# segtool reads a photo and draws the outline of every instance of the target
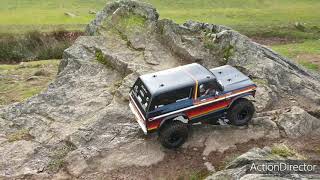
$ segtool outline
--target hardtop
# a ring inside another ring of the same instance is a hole
[[[216,79],[213,73],[204,67],[196,63],[185,65],[174,68],[153,73],[147,74],[140,76],[141,80],[148,90],[152,96],[172,91],[178,89],[189,87],[194,87],[196,81],[200,83],[203,81],[210,79]]]

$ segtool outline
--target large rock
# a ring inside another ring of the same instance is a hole
[[[117,1],[106,6],[88,26],[87,31],[87,36],[80,37],[73,45],[64,52],[64,57],[59,67],[59,72],[55,81],[49,85],[46,90],[24,102],[10,105],[0,109],[0,143],[1,147],[0,172],[0,178],[17,178],[32,177],[36,179],[55,178],[81,177],[84,173],[101,174],[107,176],[109,170],[130,166],[150,166],[156,164],[164,158],[166,152],[153,137],[146,141],[128,107],[127,95],[136,78],[141,74],[165,69],[193,62],[198,62],[210,68],[226,64],[233,65],[256,81],[259,86],[256,101],[259,111],[275,108],[275,101],[279,102],[288,96],[294,96],[301,99],[301,105],[319,105],[320,95],[319,75],[311,73],[296,64],[267,48],[253,42],[248,38],[229,28],[223,26],[189,21],[183,25],[179,25],[169,20],[158,20],[159,15],[153,7],[147,4],[136,1]],[[196,146],[204,147],[203,155],[207,155],[214,151],[222,152],[238,143],[248,142],[253,136],[256,140],[263,137],[272,138],[279,138],[279,131],[274,122],[267,117],[259,117],[250,126],[243,129],[228,127],[199,127],[184,148]]]
[[[296,173],[279,175],[275,174],[249,174],[247,171],[250,169],[253,162],[258,162],[262,160],[273,161],[284,161],[289,159],[285,158],[273,153],[270,147],[265,147],[262,149],[258,148],[254,148],[236,158],[226,166],[225,170],[214,173],[206,178],[206,180],[218,180],[222,179],[235,180],[278,180],[301,179],[313,179],[319,176],[316,174],[294,174]],[[292,159],[300,159],[295,157]]]
[[[320,136],[320,120],[315,117],[314,117],[301,108],[294,106],[287,112],[285,112],[281,114],[278,120],[277,120],[279,125],[284,131],[288,138],[298,138],[304,136]]]

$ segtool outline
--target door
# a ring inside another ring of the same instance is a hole
[[[221,97],[221,92],[219,89],[215,80],[208,80],[210,81],[203,82],[198,84],[198,87],[196,87],[195,95],[195,99],[193,99],[193,104],[194,108],[193,108],[187,112],[187,114],[189,118],[193,122],[195,122],[216,118],[223,114],[225,110],[228,106],[228,103],[222,95]]]

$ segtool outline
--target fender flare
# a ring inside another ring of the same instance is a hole
[[[180,117],[184,117],[182,118],[186,119],[186,122],[183,121],[178,119],[175,121],[179,121],[183,123],[188,124],[189,119],[187,115],[185,113],[181,112],[181,113],[171,115],[164,118],[161,122],[158,128],[160,129],[165,123],[175,118]]]
[[[245,93],[243,94],[238,96],[232,100],[228,106],[228,109],[238,100],[249,96],[253,96],[254,98],[254,92],[247,92],[249,93]]]

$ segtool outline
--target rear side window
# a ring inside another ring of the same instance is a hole
[[[146,109],[148,106],[150,102],[150,94],[146,87],[144,85],[141,81],[140,78],[135,84],[133,87],[132,91],[136,97],[143,109],[146,111]]]
[[[150,111],[154,110],[163,106],[178,102],[183,101],[191,98],[192,88],[188,87],[189,88],[185,88],[178,90],[162,94],[159,95],[154,98],[153,97],[152,103],[150,107]]]

